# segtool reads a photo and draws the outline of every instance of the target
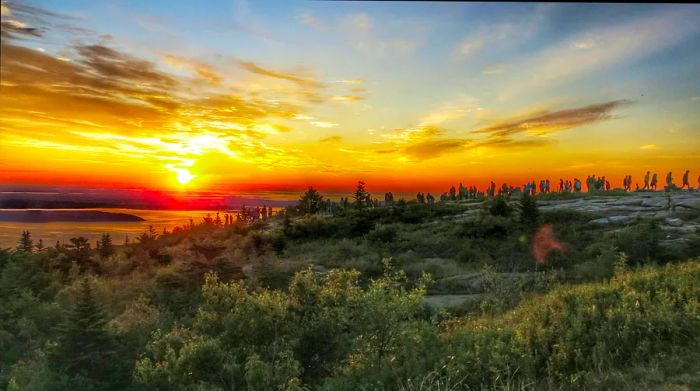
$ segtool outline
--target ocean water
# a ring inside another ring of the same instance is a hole
[[[170,231],[175,227],[187,224],[191,218],[198,223],[208,214],[215,215],[217,211],[205,210],[158,210],[115,208],[92,208],[88,209],[69,209],[73,210],[95,210],[136,215],[146,220],[141,222],[58,222],[42,223],[8,222],[0,221],[0,248],[15,248],[23,230],[29,230],[36,245],[40,238],[45,246],[54,246],[57,241],[68,243],[70,238],[81,236],[88,238],[93,246],[103,233],[109,233],[112,237],[113,243],[122,245],[127,237],[131,240],[145,231],[152,225],[159,234],[164,228]],[[286,192],[272,191],[257,191],[255,192],[237,194],[241,201],[250,206],[267,204],[278,205],[273,207],[273,211],[281,210],[281,205],[294,203],[304,191],[290,191]],[[321,192],[325,198],[336,201],[343,197],[352,198],[352,192]],[[394,192],[395,199],[414,199],[416,193],[400,192]],[[372,197],[383,201],[385,194],[372,192]],[[26,194],[25,191],[18,194]]]
[[[97,208],[92,210],[130,214],[138,216],[146,220],[139,222],[52,222],[48,223],[0,222],[0,248],[11,248],[15,247],[23,230],[29,230],[35,245],[41,238],[45,246],[54,246],[57,241],[68,243],[70,238],[81,236],[88,238],[93,246],[103,233],[110,233],[114,244],[122,244],[127,236],[132,242],[135,237],[148,229],[151,224],[158,233],[162,232],[164,228],[170,231],[175,227],[187,224],[191,218],[198,224],[208,213],[215,217],[216,211],[204,211],[198,210],[188,211],[152,210],[106,208]]]

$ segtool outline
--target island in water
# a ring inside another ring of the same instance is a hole
[[[28,210],[0,210],[0,221],[5,222],[47,223],[52,222],[137,222],[146,221],[142,218],[133,214],[88,210],[41,210],[32,209]]]

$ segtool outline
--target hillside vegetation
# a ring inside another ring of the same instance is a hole
[[[512,200],[497,198],[432,204],[399,201],[393,205],[341,208],[322,214],[294,210],[266,219],[208,219],[160,235],[151,230],[130,243],[116,245],[104,234],[98,250],[81,238],[51,247],[37,246],[26,231],[17,248],[0,252],[0,390],[331,390],[694,389],[700,386],[700,250],[697,231],[669,227],[664,218],[643,217],[622,223],[591,224],[605,214],[562,209],[540,210],[532,198]],[[698,218],[692,210],[680,215],[686,227],[696,223]]]

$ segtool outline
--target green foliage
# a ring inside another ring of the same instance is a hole
[[[128,374],[116,359],[114,341],[106,329],[107,320],[103,310],[94,297],[93,289],[87,279],[83,279],[80,283],[79,291],[72,307],[66,316],[65,320],[58,328],[57,342],[49,357],[49,361],[55,370],[70,377],[69,382],[74,389],[110,389],[121,384],[125,384],[129,382]]]
[[[524,193],[521,197],[520,202],[520,223],[528,227],[537,227],[540,215],[536,200],[528,194]]]
[[[29,231],[27,230],[22,231],[22,232],[20,240],[18,242],[17,246],[17,250],[22,252],[31,253],[33,250],[33,240],[31,239],[31,235]]]
[[[101,235],[100,243],[99,254],[102,259],[108,258],[114,254],[114,248],[112,242],[111,237],[108,232]]]
[[[36,251],[1,250],[0,259],[0,390],[211,390],[530,389],[650,389],[674,383],[698,388],[699,314],[700,261],[672,264],[698,255],[700,240],[694,232],[665,230],[643,219],[625,227],[588,224],[598,215],[562,210],[538,211],[533,197],[520,201],[519,214],[512,214],[506,199],[483,199],[431,204],[399,200],[386,207],[365,202],[362,207],[328,207],[329,213],[299,216],[294,211],[263,221],[217,225],[213,219],[158,235],[151,229],[129,245],[115,246],[104,235],[97,252],[89,248],[87,241],[77,237],[70,245]],[[564,245],[539,264],[531,257],[533,233],[540,224],[551,224],[553,236]],[[425,271],[435,276],[435,283],[429,283]]]
[[[313,214],[318,213],[321,209],[323,205],[323,198],[313,187],[309,187],[307,191],[302,195],[297,206],[299,213],[304,214]]]
[[[371,205],[369,201],[370,196],[366,189],[365,182],[363,181],[358,181],[355,191],[353,195],[354,200],[354,204],[358,209],[362,209],[366,207]]]
[[[492,200],[488,208],[489,213],[493,216],[509,217],[512,214],[513,210],[504,197],[500,196],[495,196]]]
[[[658,259],[661,252],[659,244],[664,235],[659,226],[656,222],[652,220],[645,224],[634,225],[617,233],[615,240],[616,247],[627,254],[633,264],[637,264],[648,263]]]

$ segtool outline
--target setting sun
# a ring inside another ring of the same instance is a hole
[[[180,185],[188,185],[192,180],[195,176],[187,169],[177,169],[176,172],[176,179]]]

